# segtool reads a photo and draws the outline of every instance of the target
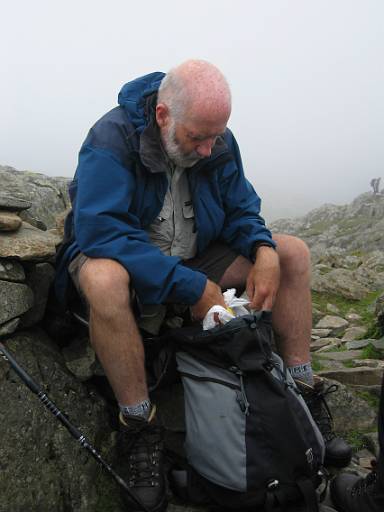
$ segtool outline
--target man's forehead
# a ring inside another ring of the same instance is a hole
[[[217,122],[211,123],[202,121],[200,122],[193,122],[186,120],[181,123],[189,135],[195,138],[200,138],[202,139],[217,136],[225,132],[227,122]]]

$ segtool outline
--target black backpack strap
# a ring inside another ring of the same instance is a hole
[[[300,490],[305,502],[306,506],[306,512],[319,512],[319,508],[316,490],[312,481],[310,478],[299,478],[296,482]]]

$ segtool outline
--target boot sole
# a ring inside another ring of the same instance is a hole
[[[165,512],[167,508],[168,504],[168,501],[166,497],[165,497],[160,504],[157,505],[156,508],[152,508],[148,507],[148,510],[151,512]],[[141,508],[129,508],[130,512],[143,512],[143,509]],[[128,505],[131,507],[132,507],[132,505]],[[137,505],[134,506],[137,507]]]

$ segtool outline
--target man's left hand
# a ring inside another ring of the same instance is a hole
[[[250,301],[250,308],[257,310],[271,310],[273,306],[279,285],[280,277],[280,269],[278,253],[271,247],[262,246],[258,248],[256,260],[251,270],[248,275],[246,285],[246,291]]]

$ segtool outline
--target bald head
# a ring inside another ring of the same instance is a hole
[[[170,71],[163,80],[160,86],[158,96],[158,104],[164,104],[169,110],[170,115],[176,120],[181,121],[187,117],[194,121],[210,122],[229,118],[231,107],[231,96],[229,87],[225,78],[219,69],[211,63],[201,60],[188,60]]]

